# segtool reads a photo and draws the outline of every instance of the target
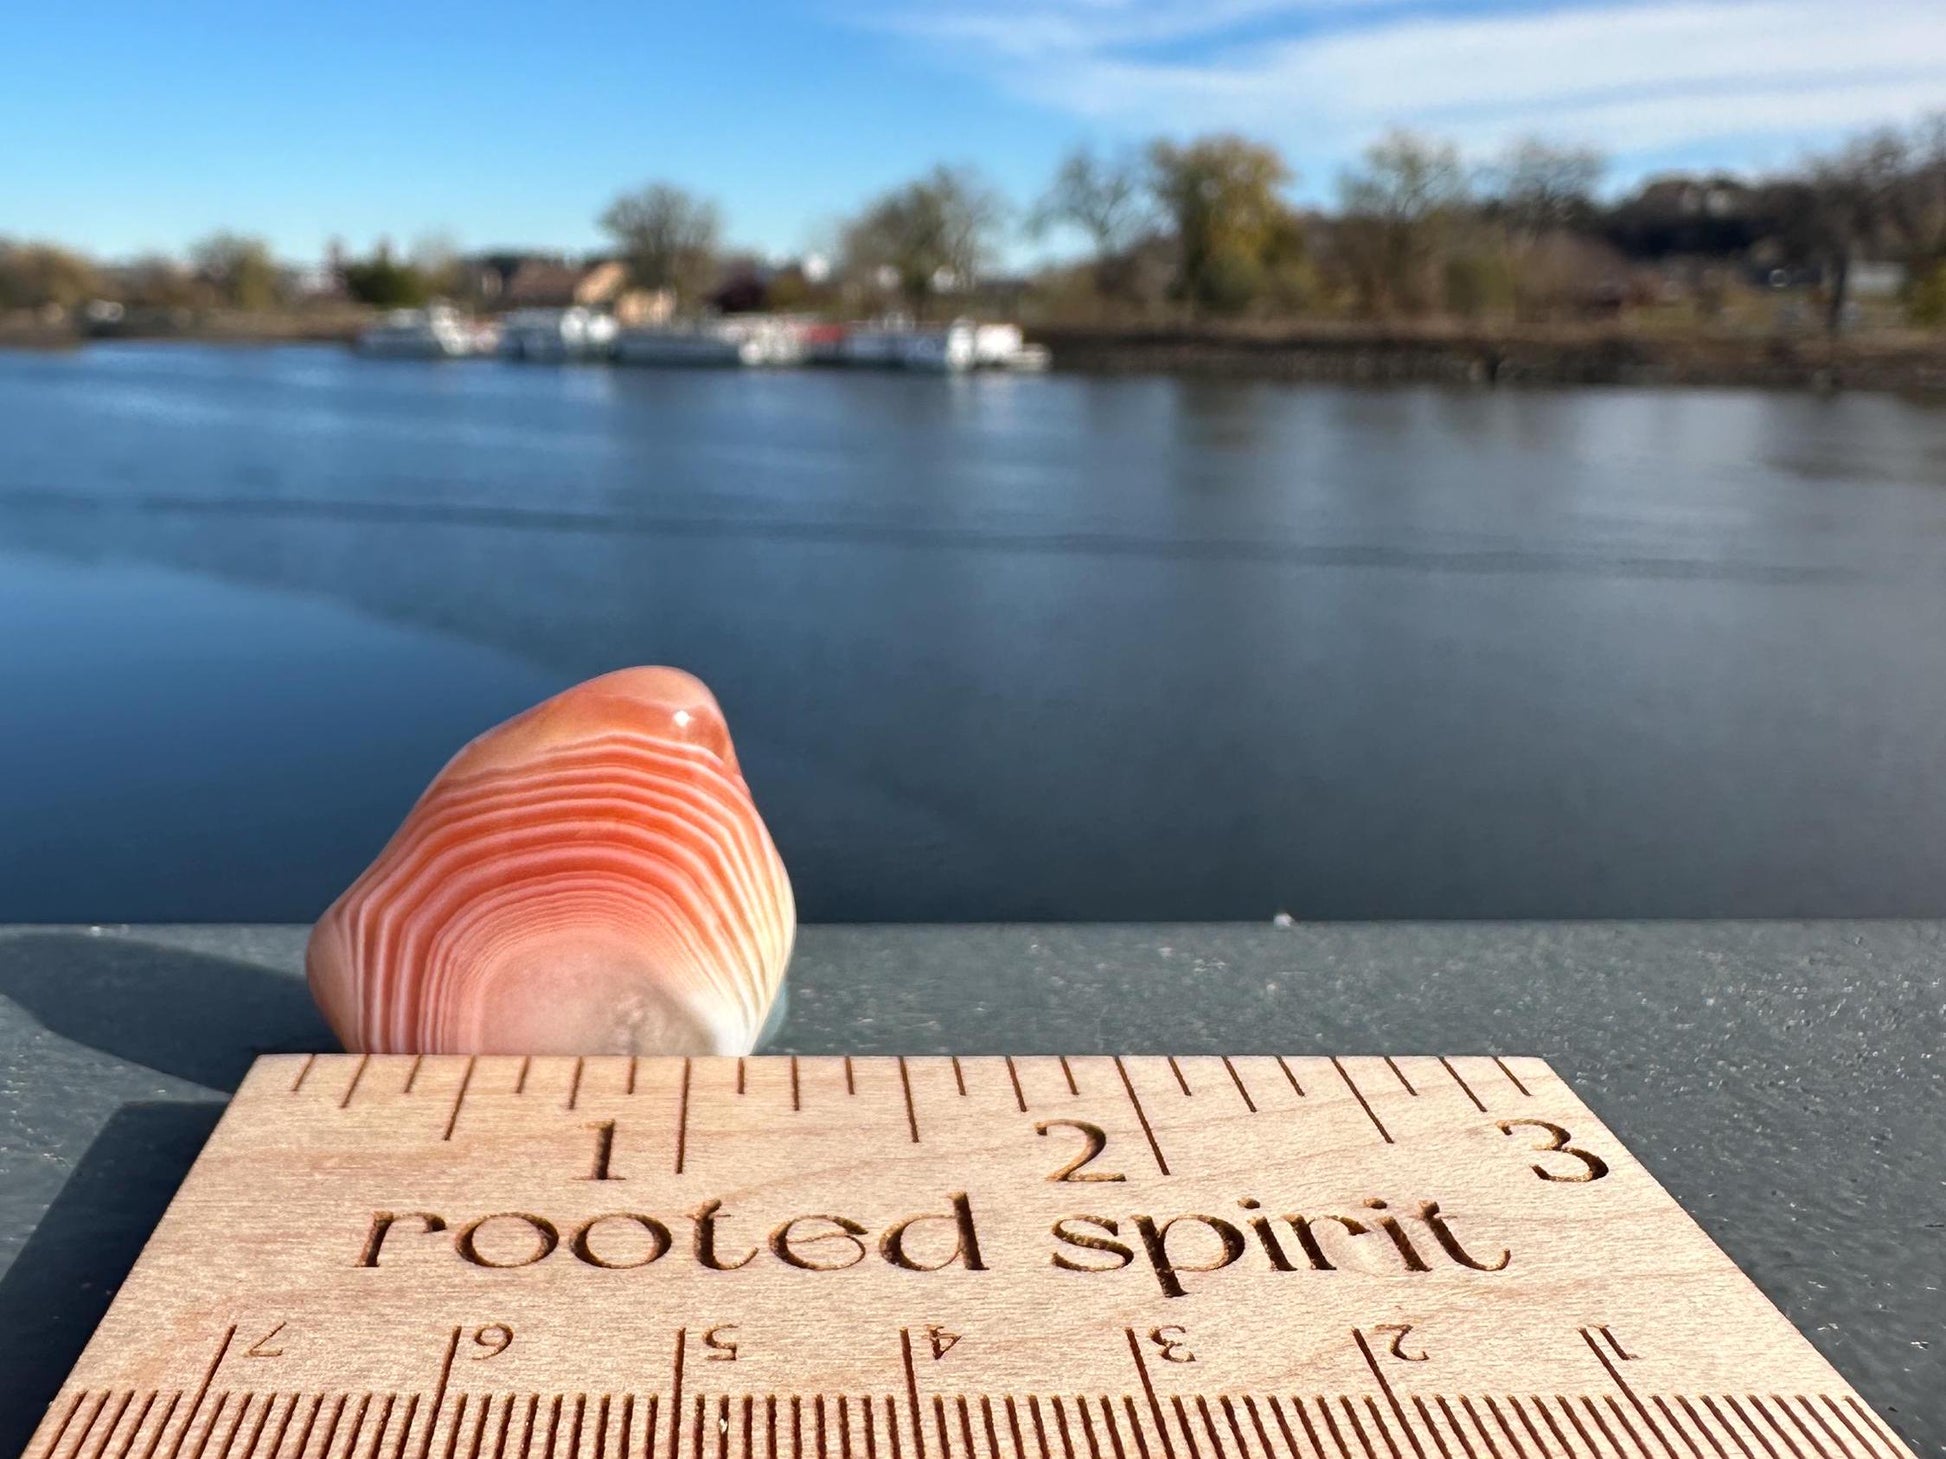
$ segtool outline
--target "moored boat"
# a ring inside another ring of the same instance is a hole
[[[502,318],[499,351],[506,358],[539,361],[563,361],[607,358],[618,333],[614,317],[600,311],[577,306],[562,309],[552,308],[517,309]]]
[[[616,338],[615,358],[624,363],[664,366],[774,367],[802,363],[805,357],[806,330],[800,321],[764,316],[740,316],[688,324],[641,327],[622,330]]]
[[[498,336],[493,326],[468,319],[450,306],[436,305],[421,309],[392,310],[358,336],[357,347],[363,353],[386,358],[452,358],[493,352]]]

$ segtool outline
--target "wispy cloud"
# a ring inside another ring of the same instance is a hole
[[[1426,0],[908,0],[870,13],[867,22],[927,48],[944,62],[973,68],[999,87],[1100,126],[1144,131],[1237,128],[1270,135],[1306,158],[1342,157],[1387,125],[1434,129],[1477,151],[1530,131],[1596,143],[1624,159],[1718,147],[1733,164],[1848,129],[1946,107],[1946,7],[1934,0],[1596,0],[1548,4],[1525,0],[1431,3]]]

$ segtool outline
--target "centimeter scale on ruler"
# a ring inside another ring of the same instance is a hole
[[[28,1449],[34,1459],[1837,1459],[1900,1459],[1909,1452],[1542,1061],[1516,1058],[600,1058],[275,1056],[254,1067]]]

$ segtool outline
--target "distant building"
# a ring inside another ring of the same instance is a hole
[[[617,259],[576,260],[568,256],[524,253],[494,253],[475,256],[465,262],[473,294],[489,309],[588,307],[606,309],[624,324],[652,323],[667,318],[673,309],[673,300],[666,291],[648,291],[630,287],[626,265]]]

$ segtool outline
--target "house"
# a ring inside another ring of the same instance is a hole
[[[475,294],[488,309],[588,307],[607,310],[625,325],[659,322],[671,315],[674,300],[666,291],[646,291],[630,286],[626,264],[613,258],[578,260],[569,256],[510,252],[479,255],[467,262]]]

